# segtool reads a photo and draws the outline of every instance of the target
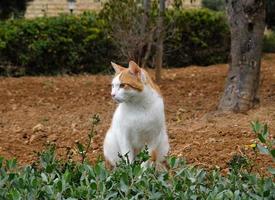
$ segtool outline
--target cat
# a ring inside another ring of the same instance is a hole
[[[136,155],[146,146],[147,146],[151,160],[155,163],[161,163],[167,155],[169,150],[169,145],[165,122],[164,105],[162,97],[158,86],[154,84],[148,73],[137,65],[134,61],[130,61],[128,69],[114,63],[111,63],[116,73],[112,81],[112,87],[111,96],[118,104],[118,105],[113,116],[111,126],[107,132],[104,141],[103,148],[106,164],[110,167],[115,167],[118,161],[120,160],[119,155],[127,155],[130,163],[134,161]]]

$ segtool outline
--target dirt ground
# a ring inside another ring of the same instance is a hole
[[[86,143],[92,114],[98,113],[102,119],[100,124],[97,128],[98,132],[93,141],[91,150],[88,155],[91,162],[102,156],[102,142],[111,121],[112,114],[116,107],[110,96],[110,88],[111,76],[94,75],[81,75],[77,76],[41,77],[0,78],[0,155],[6,158],[16,157],[20,164],[32,163],[36,157],[35,153],[44,149],[46,143],[56,143],[59,155],[64,155],[67,148],[74,148],[77,141]],[[163,80],[160,86],[165,100],[167,124],[171,147],[170,154],[186,158],[187,162],[206,168],[219,168],[224,172],[228,171],[227,163],[234,154],[244,152],[252,153],[252,150],[244,150],[246,145],[251,144],[255,139],[255,135],[251,132],[250,121],[259,120],[268,124],[274,138],[275,128],[275,54],[269,54],[264,56],[262,67],[262,78],[260,91],[261,105],[245,114],[217,114],[216,110],[219,99],[222,93],[228,66],[224,64],[206,67],[193,66],[179,69],[166,69],[163,73]],[[262,155],[254,161],[259,165],[261,172],[268,165],[272,165],[271,160]]]

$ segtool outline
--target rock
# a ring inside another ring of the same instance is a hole
[[[38,135],[34,134],[35,135],[31,135],[29,141],[29,143],[32,143],[37,137],[38,139]]]
[[[58,141],[56,140],[58,139],[57,134],[52,134],[48,136],[48,140],[52,142]]]
[[[72,123],[71,126],[73,134],[74,132],[75,134],[78,130],[77,129],[77,125],[78,127],[77,123]]]
[[[24,133],[22,137],[22,138],[27,139],[28,137],[27,133]]]
[[[40,131],[44,131],[45,127],[41,124],[40,123],[38,124],[32,128],[33,133],[39,132]]]
[[[36,133],[30,136],[29,143],[33,143],[32,142],[39,139],[40,141],[43,137],[44,138],[48,136],[44,133],[39,132],[41,133]]]
[[[17,110],[17,107],[19,107],[15,104],[12,105],[12,109],[13,111]]]
[[[23,129],[19,127],[15,127],[13,131],[16,133],[19,133],[23,131]]]

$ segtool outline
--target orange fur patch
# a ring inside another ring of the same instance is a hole
[[[157,158],[157,152],[158,151],[154,150],[152,151],[150,157],[151,155],[151,160],[152,162],[156,162]]]
[[[161,95],[161,92],[159,86],[155,84],[148,73],[148,72],[143,69],[141,69],[145,75],[146,77],[147,82],[150,86],[153,90],[154,89],[157,93]]]
[[[138,155],[140,153],[140,149],[136,148],[134,148],[134,156]]]
[[[112,64],[112,65],[116,72],[115,76],[120,76],[119,78],[122,84],[125,84],[125,87],[123,88],[128,89],[130,86],[138,91],[142,91],[144,88],[144,86],[141,80],[141,72],[145,75],[146,79],[146,83],[160,95],[161,95],[160,88],[154,82],[151,78],[149,74],[146,70],[140,68],[135,62],[131,61],[129,63],[129,68],[125,68],[117,64],[113,63]]]
[[[112,170],[113,166],[111,164],[109,160],[105,159],[105,168],[109,170]]]
[[[123,70],[120,75],[119,80],[120,78],[121,83],[128,85],[133,88],[139,91],[142,91],[144,89],[144,85],[143,85],[141,80],[140,77],[141,76],[136,76],[131,74],[129,70],[127,69],[128,70]]]
[[[126,89],[129,87],[127,86],[133,87],[131,88],[135,89],[139,91],[142,91],[144,88],[144,86],[141,80],[141,75],[139,74],[136,76],[130,73],[129,69],[124,69],[126,70],[122,70],[120,73],[116,73],[116,77],[118,75],[120,75],[119,80],[120,78],[121,83],[126,85],[125,88]],[[161,95],[161,92],[159,86],[154,83],[150,76],[148,72],[143,69],[141,69],[144,74],[145,74],[146,78],[146,83],[160,95]]]

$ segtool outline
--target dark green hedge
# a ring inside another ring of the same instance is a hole
[[[202,0],[202,6],[209,9],[216,11],[224,11],[225,9],[225,1],[223,0]]]
[[[275,53],[275,33],[274,31],[270,31],[268,32],[264,35],[263,44],[263,51],[267,53]]]
[[[105,57],[111,57],[112,44],[108,40],[107,36],[103,32],[100,27],[100,21],[96,19],[95,15],[90,13],[79,16],[66,15],[50,18],[38,18],[34,20],[13,20],[5,22],[0,25],[0,60],[3,62],[7,62],[14,66],[24,67],[26,74],[43,74],[68,73],[74,73],[87,72],[96,73],[102,70],[104,66],[109,65],[109,60]]]
[[[192,64],[203,65],[203,66],[218,63],[227,62],[230,45],[230,31],[225,17],[223,13],[215,12],[204,9],[195,9],[190,10],[181,11],[173,10],[167,13],[168,21],[172,22],[168,28],[165,44],[165,60],[168,66],[178,66],[180,67]]]
[[[31,20],[22,19],[6,21],[0,23],[0,75],[8,74],[13,75],[17,73],[30,75],[43,74],[74,73],[83,73],[81,72],[96,73],[105,71],[110,69],[109,62],[119,56],[114,44],[112,42],[111,37],[105,29],[108,25],[94,13],[85,13],[79,16],[63,15],[58,17],[44,18],[39,18]],[[229,31],[223,14],[202,9],[200,10],[169,10],[166,15],[167,31],[164,47],[165,55],[164,61],[166,66],[173,67],[178,67],[187,66],[192,64],[207,65],[227,61],[229,49]],[[11,68],[7,66],[16,66]]]

